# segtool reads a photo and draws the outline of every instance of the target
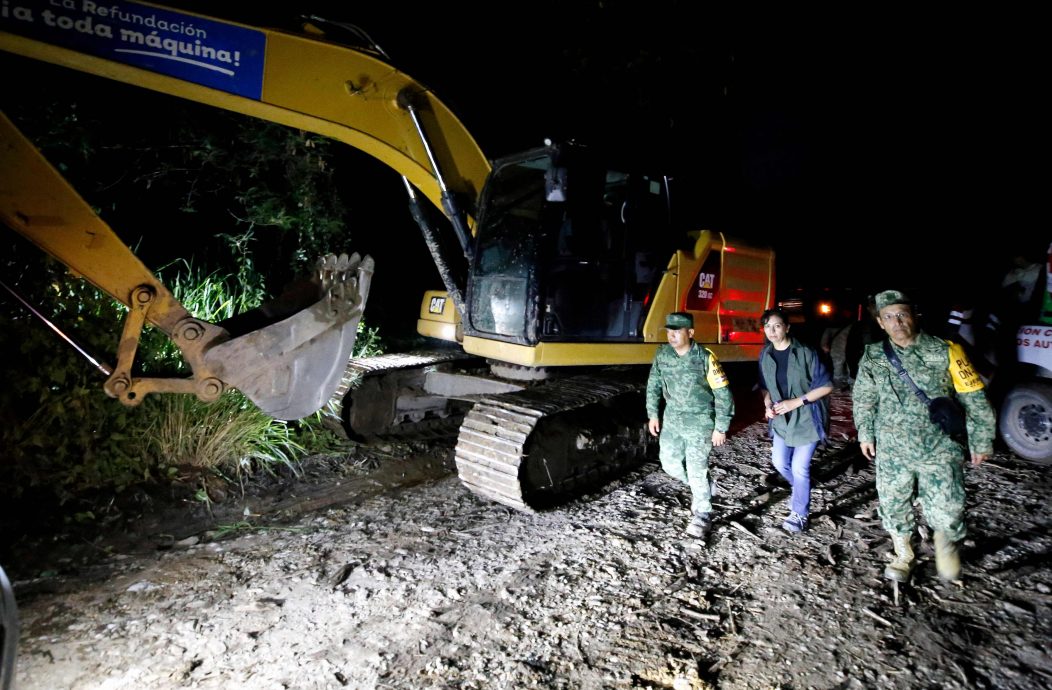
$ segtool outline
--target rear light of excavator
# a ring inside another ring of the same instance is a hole
[[[762,344],[764,341],[763,333],[750,331],[734,331],[728,330],[724,336],[723,342],[746,344]]]

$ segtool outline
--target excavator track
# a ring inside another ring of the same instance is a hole
[[[652,442],[646,428],[643,398],[646,384],[627,371],[609,375],[582,375],[551,382],[517,392],[486,396],[476,403],[464,419],[454,454],[460,479],[472,492],[525,512],[553,505],[567,496],[594,487],[644,460]]]
[[[339,419],[345,432],[352,439],[365,442],[388,440],[432,440],[456,436],[463,414],[449,407],[452,403],[437,403],[430,409],[420,406],[412,410],[399,409],[399,403],[418,398],[413,394],[420,393],[418,376],[429,367],[451,367],[469,364],[477,359],[462,350],[429,350],[350,359],[340,384],[330,401],[331,414]],[[364,401],[356,410],[355,399]]]

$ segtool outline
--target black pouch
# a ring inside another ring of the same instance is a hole
[[[966,431],[965,411],[960,402],[953,398],[947,397],[938,397],[931,400],[929,404],[929,419],[945,433],[953,437],[958,437],[964,435]]]

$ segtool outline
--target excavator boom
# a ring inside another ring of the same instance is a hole
[[[450,192],[475,201],[489,171],[489,163],[468,131],[444,104],[424,86],[369,52],[333,43],[315,35],[302,35],[248,26],[139,2],[104,3],[45,0],[23,0],[3,4],[0,14],[0,50],[327,136],[367,153],[401,174],[437,206],[443,208],[442,188],[406,103],[411,103],[429,135],[431,153]]]

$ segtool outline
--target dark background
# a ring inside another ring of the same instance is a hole
[[[699,227],[711,227],[776,247],[781,285],[882,287],[902,284],[947,287],[992,280],[1015,252],[1044,250],[1052,236],[1036,203],[1047,145],[1040,65],[1048,52],[1037,39],[1034,17],[1020,14],[885,10],[853,13],[795,9],[778,15],[710,10],[702,4],[681,2],[613,3],[546,1],[482,9],[468,4],[405,12],[319,3],[317,13],[361,25],[408,74],[428,85],[461,117],[490,158],[541,143],[545,137],[602,140],[649,151],[660,164],[687,183],[689,210]]]
[[[358,25],[384,49],[399,68],[431,88],[460,117],[490,159],[553,140],[571,138],[638,150],[677,179],[677,212],[695,225],[775,247],[780,293],[825,288],[870,292],[891,287],[950,294],[991,289],[1016,253],[1042,254],[1052,236],[1037,200],[1047,149],[1044,64],[1048,55],[1035,17],[1007,12],[968,13],[884,7],[854,10],[730,11],[670,0],[643,3],[539,1],[519,5],[502,3],[358,4],[312,0],[274,9],[243,1],[163,3],[247,23],[296,31],[300,12]],[[350,188],[348,225],[356,249],[377,258],[377,276],[367,318],[412,326],[421,290],[441,285],[406,208],[400,180],[391,170],[352,150],[339,161]],[[114,103],[114,112],[133,109],[141,91],[131,89]]]

